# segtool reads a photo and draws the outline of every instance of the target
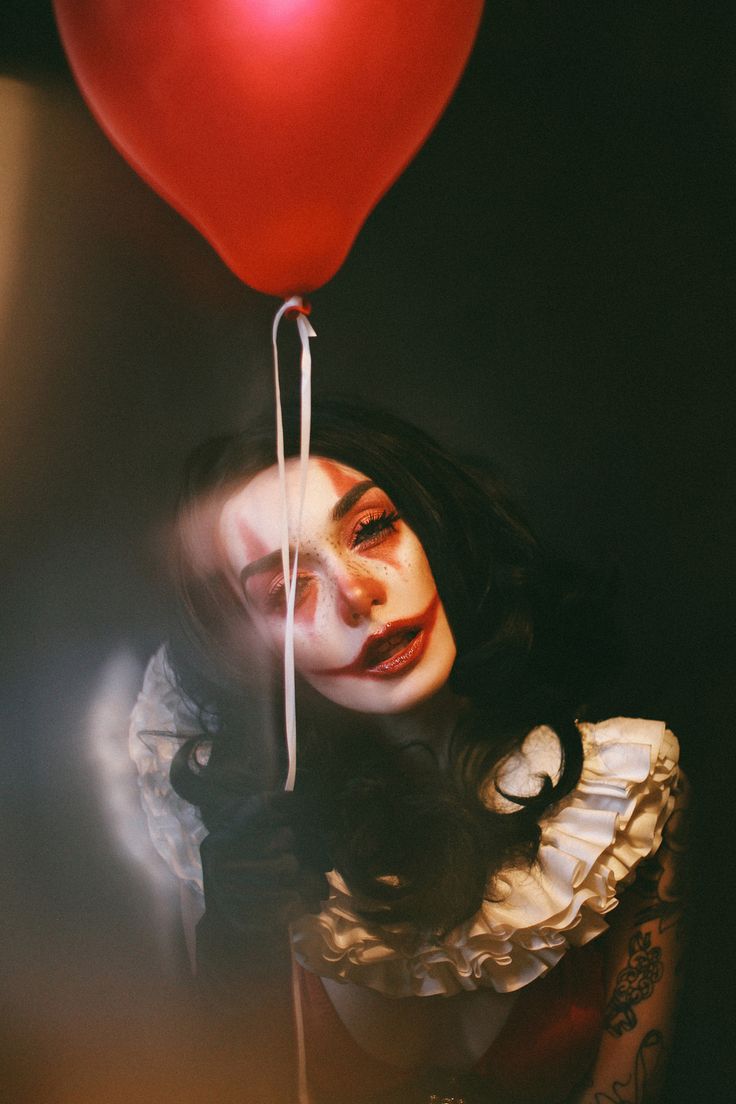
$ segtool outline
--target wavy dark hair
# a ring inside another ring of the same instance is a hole
[[[533,861],[539,846],[541,814],[569,793],[581,776],[582,744],[577,723],[611,654],[604,607],[610,604],[610,588],[553,559],[542,550],[487,464],[451,455],[422,431],[388,412],[338,401],[321,404],[313,412],[311,454],[343,462],[376,481],[423,544],[458,648],[449,686],[465,702],[451,738],[448,761],[441,768],[429,747],[393,748],[378,738],[370,719],[318,700],[305,687],[300,710],[300,755],[295,808],[300,810],[299,838],[303,860],[326,869],[337,867],[370,916],[413,924],[418,930],[444,933],[476,912],[484,897],[502,894],[503,870]],[[171,663],[182,692],[198,707],[203,736],[213,747],[206,768],[196,762],[197,741],[186,741],[172,765],[172,785],[199,809],[208,829],[223,823],[243,795],[262,788],[283,770],[283,740],[263,739],[263,723],[279,733],[279,679],[275,672],[270,703],[255,691],[247,671],[264,650],[251,640],[249,659],[243,650],[245,612],[237,605],[205,537],[225,496],[276,461],[273,420],[268,418],[239,433],[206,441],[188,460],[179,506],[176,569],[182,619],[168,646]],[[556,781],[540,774],[537,795],[517,798],[515,812],[489,810],[482,796],[498,765],[540,724],[555,730],[561,746],[561,771]],[[298,416],[293,410],[285,416],[285,454],[298,455]]]

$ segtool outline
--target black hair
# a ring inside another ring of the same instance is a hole
[[[571,791],[579,779],[583,752],[577,722],[602,666],[601,606],[610,598],[608,587],[591,588],[582,573],[545,554],[487,463],[451,455],[424,432],[390,413],[340,402],[323,403],[313,409],[311,454],[344,463],[368,476],[388,494],[425,549],[458,650],[449,685],[466,702],[450,744],[449,764],[441,768],[429,750],[419,760],[372,737],[370,718],[318,705],[303,716],[297,791],[302,794],[304,853],[308,861],[335,866],[365,904],[364,911],[436,932],[446,931],[475,912],[508,865],[533,862],[540,839],[539,821],[544,811]],[[213,742],[208,767],[192,768],[192,740],[183,746],[172,767],[172,783],[181,795],[199,806],[206,826],[219,823],[242,794],[262,786],[269,755],[282,756],[283,741],[265,742],[254,729],[264,714],[242,672],[247,662],[239,648],[245,614],[239,608],[235,632],[225,611],[235,611],[233,596],[202,535],[212,531],[213,514],[232,490],[277,460],[272,418],[241,432],[204,442],[188,460],[180,502],[176,566],[183,618],[170,644],[170,657],[182,691],[199,706],[204,735]],[[514,798],[517,811],[501,813],[488,808],[482,796],[498,765],[540,724],[553,728],[561,746],[561,771],[556,781],[542,775],[537,795]],[[285,415],[285,455],[299,454],[297,411]]]

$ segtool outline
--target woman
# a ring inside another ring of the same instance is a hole
[[[589,586],[545,555],[484,467],[453,458],[418,430],[389,415],[337,405],[315,412],[300,542],[294,639],[299,685],[299,770],[294,794],[278,793],[286,768],[278,717],[286,609],[280,550],[279,483],[272,432],[265,426],[205,444],[191,459],[179,511],[178,572],[184,631],[152,661],[133,719],[131,749],[140,769],[153,840],[189,889],[184,922],[197,923],[196,956],[199,985],[212,1006],[237,1015],[257,986],[288,962],[287,929],[296,959],[310,1093],[315,1101],[377,1100],[620,1103],[656,1099],[675,988],[683,789],[675,737],[659,722],[619,719],[591,723],[599,672],[612,659],[611,636]],[[294,503],[299,482],[295,420],[286,419],[287,492]]]

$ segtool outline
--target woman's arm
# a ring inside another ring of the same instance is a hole
[[[681,773],[676,792],[676,804],[663,832],[662,844],[656,854],[639,868],[636,880],[626,893],[612,920],[607,953],[607,1000],[603,1035],[599,1051],[585,1087],[572,1097],[568,1104],[655,1104],[659,1099],[671,1041],[673,1015],[681,974],[684,945],[684,908],[687,896],[689,786]]]
[[[219,1042],[215,1065],[225,1067],[235,1100],[237,1086],[247,1086],[236,1098],[271,1104],[295,1104],[297,1098],[298,1052],[293,1026],[292,974],[288,924],[308,910],[319,911],[320,899],[328,896],[324,874],[298,859],[294,825],[298,819],[299,800],[297,794],[280,792],[249,795],[232,805],[201,844],[205,910],[196,927],[196,986],[200,996],[202,1017]]]

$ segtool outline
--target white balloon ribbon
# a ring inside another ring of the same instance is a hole
[[[286,612],[284,650],[284,695],[285,727],[288,756],[288,769],[284,789],[289,791],[293,790],[296,776],[297,749],[294,644],[294,622],[298,572],[299,545],[308,466],[311,422],[311,357],[310,338],[317,336],[307,317],[307,310],[301,297],[294,296],[284,302],[275,314],[272,330],[272,340],[276,410],[276,438],[280,493],[282,566],[286,596]],[[293,543],[290,549],[289,532],[289,507],[286,484],[283,418],[278,358],[278,328],[283,317],[292,312],[296,313],[296,322],[301,343],[301,392],[299,489]],[[290,552],[293,547],[293,560],[290,564]]]
[[[288,768],[284,789],[292,792],[295,783],[297,760],[294,641],[294,621],[298,571],[299,548],[309,455],[311,420],[311,357],[310,338],[317,335],[308,320],[305,306],[300,296],[294,296],[283,303],[274,317],[272,335],[276,408],[276,438],[280,493],[282,569],[287,600],[284,645],[284,697],[285,727],[288,756]],[[293,544],[293,562],[290,566],[289,515],[286,481],[283,418],[278,358],[278,329],[282,318],[291,312],[296,313],[296,322],[301,343],[301,387],[299,477],[298,504]],[[297,966],[292,947],[291,961],[292,1000],[297,1058],[297,1104],[310,1104],[306,1073],[306,1052],[301,998]]]

